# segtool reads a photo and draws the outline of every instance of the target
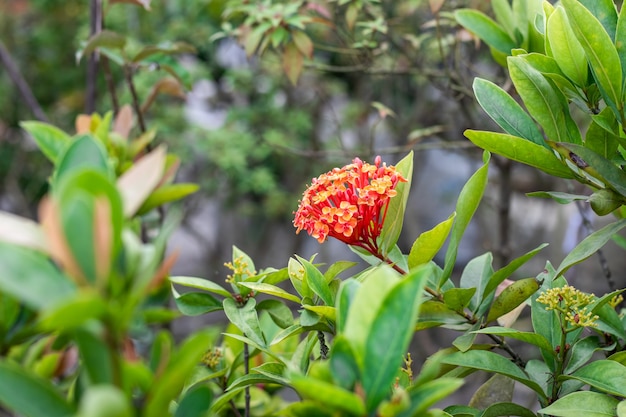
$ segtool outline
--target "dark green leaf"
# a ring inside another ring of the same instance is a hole
[[[337,385],[347,390],[353,390],[355,382],[359,379],[360,373],[359,368],[355,358],[353,350],[349,340],[340,334],[334,338],[329,364],[333,379]]]
[[[232,298],[227,298],[223,300],[224,311],[229,320],[234,324],[250,339],[261,346],[265,346],[265,342],[255,307],[256,307],[256,300],[253,298],[248,299],[245,305],[239,307]]]
[[[308,283],[309,286],[313,291],[327,306],[334,306],[334,294],[332,293],[328,283],[321,272],[313,264],[302,258],[296,255],[297,258],[304,268],[304,278]]]
[[[47,257],[36,251],[0,242],[0,265],[2,269],[0,276],[0,289],[24,303],[35,310],[45,309],[71,299],[76,292],[76,287],[66,276],[61,273]]]
[[[616,408],[619,400],[604,394],[594,392],[582,391],[580,392],[575,392],[558,399],[550,405],[539,410],[539,412],[548,415],[559,417],[614,417]]]
[[[405,211],[411,186],[413,171],[413,163],[414,155],[412,151],[396,164],[396,169],[407,181],[398,183],[395,189],[397,192],[396,196],[390,199],[389,202],[386,215],[380,237],[381,241],[380,246],[384,254],[389,254],[395,247],[401,232],[403,224]]]
[[[463,133],[472,143],[481,148],[505,157],[512,160],[526,164],[539,169],[551,175],[562,178],[574,178],[574,174],[555,156],[553,152],[541,146],[519,137],[494,132],[467,130]]]
[[[550,198],[560,204],[569,204],[575,201],[587,201],[590,197],[586,195],[577,195],[568,193],[560,192],[554,192],[538,191],[536,192],[527,193],[526,195],[530,197]]]
[[[199,289],[211,292],[226,297],[230,297],[231,293],[227,290],[218,284],[206,279],[193,277],[177,276],[168,278],[172,283],[180,285],[191,288]]]
[[[196,316],[223,309],[221,302],[209,294],[208,293],[192,292],[175,295],[174,300],[178,309],[179,309],[181,313],[187,316]]]
[[[475,34],[489,46],[507,55],[511,53],[511,50],[517,47],[515,43],[503,29],[503,28],[483,13],[472,9],[461,9],[456,11],[454,15],[458,23],[465,27],[466,29]]]
[[[103,47],[110,49],[123,49],[126,43],[126,37],[115,32],[107,30],[103,30],[92,36],[82,50],[78,52],[76,58],[79,63],[82,57],[90,54],[98,48]]]
[[[389,394],[389,388],[392,384],[403,356],[408,348],[420,304],[422,300],[421,294],[431,271],[430,266],[423,266],[405,276],[384,298],[370,327],[363,356],[364,364],[377,364],[377,366],[364,366],[362,377],[363,388],[366,394],[366,407],[371,413]]]
[[[174,417],[204,417],[206,414],[212,403],[213,395],[211,388],[207,385],[198,385],[191,388],[185,393],[176,410]]]
[[[493,258],[492,253],[488,252],[469,261],[462,272],[460,280],[460,288],[472,288],[476,290],[470,302],[469,307],[473,312],[476,312],[483,301],[483,297],[484,291],[493,273],[492,264]]]
[[[614,361],[608,360],[597,360],[579,369],[573,373],[564,377],[578,380],[587,384],[596,389],[610,394],[622,397],[626,397],[626,387],[623,383],[626,378],[626,366]]]
[[[553,352],[553,348],[545,337],[539,334],[531,332],[524,332],[509,328],[493,326],[495,327],[489,327],[475,331],[475,333],[486,334],[491,334],[503,337],[506,337],[522,341],[536,346],[546,350]]]
[[[260,302],[257,306],[257,311],[267,311],[271,318],[273,322],[277,325],[282,329],[288,328],[294,324],[293,314],[290,309],[282,302],[278,300],[267,299]]]
[[[494,121],[506,132],[514,136],[520,137],[547,148],[542,134],[533,120],[511,96],[495,84],[489,81],[479,78],[475,78],[473,85],[473,89],[477,100],[481,106]]]
[[[481,415],[481,417],[496,417],[505,416],[536,417],[536,414],[530,410],[518,404],[513,403],[509,402],[500,402],[492,405],[486,409]]]
[[[484,165],[473,174],[464,186],[461,191],[458,198],[456,208],[456,218],[452,230],[449,245],[445,257],[445,268],[440,279],[438,287],[440,288],[450,276],[455,265],[459,246],[461,239],[473,216],[481,200],[487,181],[489,156],[484,159]]]
[[[58,185],[69,174],[78,170],[86,168],[97,171],[110,178],[112,177],[112,172],[108,162],[108,156],[103,146],[92,136],[88,134],[78,136],[65,151],[59,157],[58,163],[54,175],[53,184]]]
[[[14,363],[3,359],[0,362],[0,401],[6,408],[26,417],[66,417],[74,414],[73,406],[69,404],[50,382],[37,377],[22,367]]]

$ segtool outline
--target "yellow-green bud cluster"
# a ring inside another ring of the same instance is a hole
[[[546,305],[546,310],[554,310],[562,313],[564,319],[571,327],[596,327],[599,317],[588,310],[588,306],[595,300],[595,296],[592,294],[585,293],[571,286],[567,285],[562,287],[549,289],[541,293],[536,301]]]
[[[223,265],[233,271],[233,274],[227,275],[226,282],[230,283],[242,281],[244,278],[256,275],[256,271],[248,269],[248,263],[244,261],[244,256],[239,256],[232,262],[223,263],[225,264]]]

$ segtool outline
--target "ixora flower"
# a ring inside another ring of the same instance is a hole
[[[377,156],[374,166],[355,157],[352,163],[341,168],[336,168],[313,179],[311,184],[304,193],[295,215],[294,224],[298,234],[302,229],[322,243],[330,236],[348,244],[361,247],[374,254],[379,254],[377,239],[381,233],[390,200],[398,193],[395,189],[398,183],[407,181],[394,167],[381,163],[381,157]]]

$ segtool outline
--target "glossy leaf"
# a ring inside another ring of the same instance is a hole
[[[204,290],[210,292],[226,297],[231,297],[231,293],[227,290],[218,284],[206,279],[194,277],[178,276],[174,276],[169,278],[170,282],[187,287],[192,288]]]
[[[591,256],[595,253],[609,241],[613,235],[622,229],[626,226],[626,219],[622,219],[608,225],[594,232],[588,236],[575,247],[562,261],[557,270],[557,276],[566,272],[570,267],[583,261]]]
[[[421,294],[431,271],[430,266],[424,266],[410,273],[394,286],[384,298],[370,327],[363,354],[365,364],[377,364],[377,366],[366,365],[362,370],[362,380],[363,388],[366,394],[366,408],[371,412],[388,396],[389,388],[392,384],[403,356],[407,350],[412,334],[419,307],[422,301]]]
[[[12,362],[5,360],[0,360],[0,402],[9,409],[25,417],[66,417],[74,413],[74,407],[66,401],[63,397],[50,382],[39,378],[30,373],[24,368]]]
[[[46,123],[34,121],[20,122],[20,126],[31,135],[44,155],[55,165],[58,161],[60,156],[72,141],[72,138],[66,133],[54,126]]]
[[[159,45],[153,45],[147,46],[141,49],[132,59],[133,62],[139,62],[153,55],[160,54],[170,55],[171,54],[190,54],[196,53],[196,49],[193,45],[183,42],[176,42],[167,44]]]
[[[65,150],[59,157],[58,162],[53,179],[53,184],[58,185],[65,177],[69,177],[71,173],[87,168],[101,173],[108,177],[112,177],[112,173],[108,161],[108,156],[103,146],[92,136],[88,134],[78,136]]]
[[[256,305],[255,299],[251,298],[247,300],[246,304],[242,306],[238,306],[232,298],[225,298],[223,302],[224,311],[229,320],[239,328],[245,335],[256,343],[262,346],[265,346],[265,342],[262,330],[261,329],[257,313],[255,309]]]
[[[525,373],[508,359],[498,354],[489,351],[477,350],[469,350],[471,351],[453,353],[442,359],[443,363],[485,371],[505,375],[525,385],[537,393],[541,398],[545,398],[545,394],[539,385],[535,382],[529,379]]]
[[[40,324],[44,329],[52,331],[65,331],[79,327],[87,321],[100,318],[107,312],[107,306],[105,300],[97,293],[89,291],[81,291],[72,298],[62,303],[56,305],[44,312],[40,320]]]
[[[448,397],[458,389],[460,388],[464,381],[461,379],[443,377],[432,381],[429,381],[419,386],[410,388],[409,391],[410,404],[408,409],[398,414],[398,417],[405,417],[423,415],[431,406]]]
[[[298,260],[304,268],[304,278],[313,292],[328,306],[334,306],[334,296],[324,276],[313,264],[298,256],[296,256]]]
[[[405,212],[412,181],[413,173],[413,163],[414,155],[412,151],[396,164],[396,169],[407,181],[398,183],[395,189],[397,192],[396,196],[390,199],[388,206],[386,215],[381,233],[381,248],[384,254],[390,254],[395,247],[402,230]]]
[[[77,329],[74,334],[75,339],[81,356],[82,363],[91,383],[95,385],[100,384],[112,384],[114,369],[111,355],[118,354],[110,351],[102,335],[97,334],[91,330],[81,329]]]
[[[319,403],[324,404],[324,408],[328,408],[346,413],[347,415],[360,416],[366,415],[366,409],[363,400],[358,395],[326,382],[295,374],[290,376],[291,384],[298,393],[305,399],[312,399]]]
[[[352,347],[349,340],[340,334],[334,339],[329,362],[332,377],[336,384],[347,390],[352,390],[355,384],[359,378],[361,373],[357,364]]]
[[[477,10],[469,9],[461,9],[456,11],[454,15],[458,23],[477,36],[492,48],[507,55],[511,53],[511,50],[517,47],[515,43],[503,29],[495,22],[483,13]]]
[[[616,112],[622,107],[622,70],[619,56],[615,47],[611,36],[607,32],[600,21],[586,8],[577,0],[563,0],[562,4],[566,9],[570,24],[577,38],[584,50],[596,80],[606,102]]]
[[[615,40],[616,27],[618,18],[615,4],[613,0],[580,0],[580,3],[586,7],[601,24],[612,40]]]
[[[565,97],[544,75],[532,66],[523,56],[509,57],[507,61],[511,79],[530,114],[542,127],[547,138],[553,141],[583,143],[577,128],[574,134],[567,129],[573,123]]]
[[[539,410],[539,412],[549,415],[560,417],[614,417],[616,408],[619,400],[601,393],[585,391],[571,393],[558,399],[550,405]]]
[[[345,328],[345,324],[347,320],[350,307],[356,295],[361,284],[354,279],[348,279],[343,281],[340,287],[337,297],[337,316],[336,325],[339,333],[343,332]]]
[[[445,220],[437,225],[431,230],[421,233],[419,237],[414,241],[408,256],[408,265],[410,269],[423,264],[430,262],[436,255],[443,246],[449,234],[456,216],[455,212]]]
[[[516,416],[523,417],[536,417],[536,414],[532,411],[518,404],[509,402],[501,402],[492,405],[485,409],[481,416],[482,417]]]
[[[474,288],[475,292],[470,302],[469,307],[473,312],[476,312],[483,301],[484,290],[489,280],[493,273],[492,265],[493,259],[493,255],[489,252],[488,252],[469,261],[462,272],[460,280],[460,288]]]
[[[267,299],[263,300],[257,304],[257,311],[264,311],[268,313],[274,323],[282,329],[286,329],[294,324],[293,314],[290,308],[286,306],[283,302],[273,299]]]
[[[183,294],[174,293],[174,300],[181,313],[187,316],[196,316],[208,313],[214,311],[218,311],[223,309],[222,303],[209,294],[208,293],[192,292],[188,292]]]
[[[147,213],[155,208],[174,201],[177,201],[197,191],[199,187],[197,184],[177,183],[176,184],[164,185],[153,191],[144,201],[139,209],[138,209],[136,214],[140,216]]]
[[[454,311],[463,312],[464,309],[467,308],[469,304],[477,290],[474,286],[470,288],[449,288],[443,292],[443,299],[446,306]]]
[[[569,24],[565,10],[561,7],[557,7],[547,21],[547,33],[552,51],[552,55],[565,75],[566,75],[579,86],[583,86],[587,85],[588,67],[587,60],[585,54],[572,29]]]
[[[536,248],[517,258],[511,261],[505,266],[493,273],[485,289],[484,294],[487,295],[496,290],[496,289],[504,280],[508,278],[518,269],[525,264],[544,248],[549,244],[543,243]]]
[[[473,174],[464,186],[461,191],[458,198],[455,212],[457,213],[452,230],[449,245],[445,257],[445,267],[437,287],[441,287],[450,276],[455,265],[459,246],[462,237],[481,201],[487,181],[489,154],[484,157],[484,165]]]
[[[474,333],[485,334],[491,334],[503,337],[507,337],[537,346],[548,351],[553,351],[553,348],[545,337],[539,334],[531,332],[524,332],[509,328],[493,326],[478,330]]]
[[[498,86],[491,82],[480,78],[476,78],[473,84],[473,88],[477,101],[489,116],[506,132],[511,135],[523,138],[536,144],[547,147],[542,134],[533,120],[512,97]]]
[[[549,198],[560,204],[569,204],[575,201],[587,201],[590,196],[584,195],[577,195],[568,193],[560,192],[554,192],[538,191],[536,192],[527,193],[526,195],[530,197]]]
[[[469,140],[477,146],[488,151],[539,169],[551,175],[562,178],[574,178],[574,174],[557,158],[551,150],[522,138],[501,133],[484,131],[467,130],[463,133]]]
[[[185,393],[176,410],[174,417],[204,417],[211,405],[213,398],[213,394],[209,385],[198,385],[191,388]]]
[[[614,361],[608,360],[596,360],[579,369],[573,373],[564,377],[578,380],[585,383],[598,390],[614,395],[622,397],[626,397],[626,386],[622,383],[626,378],[626,366]]]
[[[254,282],[243,282],[239,284],[254,291],[275,296],[284,299],[300,304],[302,302],[300,298],[288,292],[277,286],[264,283]]]
[[[486,322],[488,323],[510,312],[523,303],[533,294],[539,289],[540,283],[534,278],[526,278],[514,282],[503,290],[496,298],[493,302],[487,316]]]

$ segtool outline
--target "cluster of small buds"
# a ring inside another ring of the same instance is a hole
[[[568,285],[562,287],[549,289],[541,293],[536,302],[545,304],[547,310],[553,310],[562,313],[565,320],[569,325],[575,328],[584,327],[597,327],[597,321],[599,317],[588,310],[588,306],[595,300],[595,295],[586,293]]]
[[[231,283],[239,281],[246,277],[252,276],[256,275],[256,271],[248,269],[248,263],[244,261],[244,256],[239,256],[232,262],[223,263],[225,264],[223,265],[233,271],[233,274],[227,275],[226,282]]]
[[[615,308],[624,301],[624,298],[621,293],[611,298],[608,303],[612,308]]]
[[[206,366],[211,369],[215,369],[219,364],[223,356],[221,349],[217,347],[205,353],[201,360],[202,364]]]

